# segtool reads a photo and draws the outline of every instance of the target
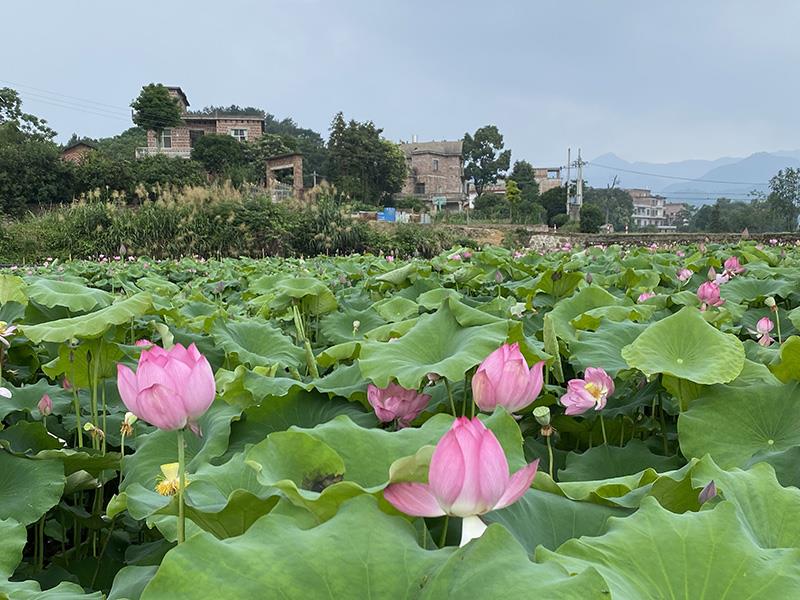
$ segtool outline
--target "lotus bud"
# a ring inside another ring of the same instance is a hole
[[[369,384],[367,394],[368,400],[379,420],[388,423],[396,420],[399,428],[407,427],[427,406],[432,396],[425,394],[420,394],[415,390],[409,390],[395,383],[391,383],[385,388],[379,388],[373,384]]]
[[[491,412],[498,406],[502,406],[511,413],[522,409],[533,403],[543,387],[543,373],[544,361],[540,361],[530,368],[520,350],[518,342],[510,345],[505,344],[490,354],[479,366],[472,380],[473,400],[482,411]]]
[[[587,273],[585,277],[586,282],[591,285],[593,280],[592,274],[591,273]]]
[[[359,320],[354,320],[352,323],[353,331],[353,335],[355,335],[359,330],[361,324]]]
[[[715,483],[712,479],[702,490],[698,496],[698,500],[701,505],[711,500],[717,496],[717,491]]]
[[[52,400],[48,394],[44,394],[41,398],[37,405],[39,411],[43,417],[49,416],[52,412]]]
[[[494,276],[495,282],[499,284],[503,282],[504,278],[502,273],[500,272],[502,271],[497,270]]]

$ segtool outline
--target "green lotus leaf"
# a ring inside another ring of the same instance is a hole
[[[507,321],[498,321],[484,325],[462,326],[457,319],[451,306],[452,300],[447,300],[434,315],[422,315],[412,329],[395,342],[368,341],[362,345],[359,362],[362,374],[380,387],[385,387],[395,378],[401,386],[411,389],[417,388],[428,373],[434,373],[453,381],[462,380],[467,371],[478,364],[505,341],[508,331]]]
[[[0,519],[12,519],[26,526],[36,521],[59,501],[65,486],[64,465],[58,460],[37,460],[12,454],[0,448]]]
[[[589,502],[576,501],[559,494],[534,489],[527,492],[520,500],[508,507],[485,515],[484,520],[489,523],[499,523],[509,530],[531,556],[538,545],[554,550],[568,540],[582,536],[595,536],[605,533],[607,519],[612,516],[623,517],[631,513],[632,509],[602,505]]]
[[[394,296],[390,298],[385,298],[375,303],[373,308],[382,318],[391,323],[402,321],[412,317],[416,317],[419,313],[419,306],[415,301],[399,296]]]
[[[0,519],[0,538],[4,541],[0,545],[0,579],[7,579],[11,576],[23,557],[23,550],[27,542],[27,532],[25,527],[14,519]]]
[[[635,439],[630,441],[623,447],[605,445],[597,446],[579,454],[570,451],[566,458],[566,468],[558,473],[559,480],[564,482],[575,481],[586,481],[606,479],[639,473],[649,468],[662,472],[671,471],[681,466],[681,460],[674,456],[663,456],[654,454],[644,443]]]
[[[649,377],[659,373],[669,375],[699,384],[726,383],[736,378],[743,369],[745,355],[742,343],[733,335],[723,333],[707,323],[698,309],[687,307],[677,313],[652,324],[632,343],[622,349],[621,355],[630,367],[638,369]]]
[[[669,598],[790,598],[800,589],[800,550],[766,550],[758,546],[741,524],[735,505],[725,501],[711,510],[676,514],[661,507],[655,499],[646,498],[637,512],[630,517],[610,520],[607,534],[599,537],[587,537],[568,541],[555,552],[542,548],[537,549],[536,560],[543,562],[555,562],[575,574],[594,567],[609,584],[613,597],[659,600]]]
[[[387,321],[377,312],[371,308],[360,310],[346,308],[343,312],[331,313],[326,315],[320,319],[320,330],[325,339],[333,344],[337,344],[362,339],[365,333],[380,326],[385,325]],[[357,321],[358,327],[353,326]]]
[[[586,312],[601,307],[616,306],[624,303],[604,289],[595,285],[591,285],[584,288],[569,298],[561,301],[546,315],[546,319],[550,319],[553,325],[556,336],[561,339],[571,343],[576,337],[576,330],[571,324],[572,320]],[[636,308],[631,304],[631,309]]]
[[[107,600],[132,600],[140,598],[142,592],[157,571],[157,565],[147,566],[130,565],[124,567],[118,571],[113,581],[113,584]]]
[[[21,330],[33,343],[48,342],[66,342],[73,338],[89,339],[101,336],[113,326],[130,322],[134,318],[145,314],[152,308],[152,298],[148,292],[143,292],[122,300],[94,312],[79,316],[32,325],[20,325]]]
[[[679,440],[683,454],[688,457],[699,457],[708,454],[723,468],[742,466],[757,452],[780,452],[800,444],[800,384],[793,382],[780,386],[762,384],[746,387],[716,386],[709,388],[680,415],[678,422]]]
[[[570,578],[562,568],[531,563],[518,543],[501,526],[493,526],[478,540],[461,549],[426,550],[419,545],[417,532],[405,519],[384,514],[371,498],[363,497],[346,502],[335,517],[315,527],[308,528],[283,515],[268,515],[259,519],[242,537],[219,541],[208,533],[195,536],[168,554],[141,596],[142,600],[167,597],[177,600],[204,597],[255,598],[259,597],[306,598],[473,598],[480,597],[529,598],[533,588],[544,597],[556,600],[579,597],[589,600],[605,598],[603,580],[593,571]]]
[[[785,298],[797,288],[793,282],[777,279],[757,279],[745,276],[737,277],[721,286],[720,291],[721,297],[731,304],[742,304],[757,301],[761,301],[768,296]]]
[[[91,311],[100,308],[108,307],[114,299],[114,295],[102,290],[88,287],[79,283],[42,278],[36,278],[26,288],[27,297],[38,304],[49,308],[58,307],[63,307],[74,313]]]
[[[800,336],[791,336],[782,343],[779,349],[779,362],[768,365],[769,370],[780,380],[785,383],[791,380],[800,380]]]
[[[305,351],[298,346],[276,326],[266,321],[256,319],[245,321],[217,321],[212,330],[212,335],[217,342],[236,363],[253,367],[277,364],[287,367],[298,367],[305,362]]]
[[[584,331],[578,332],[577,339],[570,343],[570,361],[577,371],[583,371],[589,367],[601,367],[614,377],[621,371],[626,370],[630,367],[621,354],[623,348],[636,340],[641,333],[647,329],[648,325],[631,322],[616,322],[603,320],[595,331]]]
[[[22,305],[27,305],[28,298],[25,292],[26,285],[23,279],[14,275],[4,274],[0,274],[0,304],[6,304],[10,302],[15,302]]]

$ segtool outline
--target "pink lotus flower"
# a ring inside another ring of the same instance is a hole
[[[213,401],[216,393],[214,375],[206,358],[201,355],[193,343],[187,348],[177,343],[169,351],[157,346],[143,350],[140,356],[136,373],[122,364],[118,364],[118,389],[124,405],[139,418],[163,430],[176,430],[188,426],[196,433],[200,433],[196,422],[207,410]]]
[[[689,280],[693,275],[693,272],[688,269],[684,268],[677,271],[677,276],[678,280],[684,282]]]
[[[743,273],[745,270],[740,264],[738,257],[732,256],[724,261],[724,269],[723,274],[727,275],[730,279],[736,275]]]
[[[393,255],[387,255],[386,257],[386,261],[389,262],[394,262],[394,260],[395,260]]]
[[[705,311],[710,306],[718,307],[724,304],[725,300],[720,298],[720,288],[715,282],[707,281],[700,285],[697,292],[698,299],[701,301],[701,311]]]
[[[544,361],[540,361],[529,369],[527,362],[519,349],[519,343],[505,344],[486,357],[477,370],[472,380],[473,399],[481,411],[492,412],[498,405],[510,412],[514,412],[529,406],[536,398],[543,387],[543,371]]]
[[[439,441],[433,453],[429,469],[428,484],[413,482],[392,483],[384,491],[384,497],[397,509],[411,516],[430,517],[449,515],[465,518],[462,529],[462,545],[481,534],[485,526],[476,516],[514,504],[529,488],[537,471],[538,459],[510,476],[506,457],[500,444],[494,434],[477,418],[457,418],[451,428]]]
[[[646,302],[649,299],[655,297],[656,294],[651,291],[648,291],[641,293],[638,297],[637,301],[640,303]]]
[[[676,256],[680,258],[686,257],[685,256],[685,252],[681,250],[679,250],[676,252]]]
[[[41,398],[39,402],[37,403],[37,407],[41,415],[45,417],[52,413],[52,401],[48,394],[44,394]]]
[[[605,407],[608,398],[615,391],[613,380],[602,368],[588,367],[585,372],[583,379],[571,379],[567,385],[567,392],[559,400],[562,405],[566,407],[565,414],[570,415],[582,414],[592,408],[598,411]]]
[[[755,331],[749,330],[751,334],[757,336],[759,345],[766,347],[770,346],[775,341],[769,334],[775,326],[773,321],[767,317],[763,317],[757,322]]]
[[[371,383],[368,387],[367,397],[379,420],[383,422],[391,422],[397,420],[399,428],[407,427],[424,409],[430,400],[431,396],[407,389],[395,383],[391,383],[387,388],[379,388]]]
[[[472,252],[468,250],[461,253],[461,257],[465,260],[469,260],[472,256]]]

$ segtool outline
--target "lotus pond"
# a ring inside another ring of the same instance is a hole
[[[82,261],[6,269],[0,275],[2,394],[0,398],[0,598],[476,598],[677,599],[800,598],[800,249],[744,242],[734,246],[568,248],[544,255],[522,251],[457,249],[430,260],[366,256],[306,259],[152,261],[148,259]]]

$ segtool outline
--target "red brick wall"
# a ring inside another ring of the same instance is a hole
[[[84,146],[75,146],[77,147],[70,148],[66,150],[61,153],[61,158],[66,161],[75,163],[79,162],[89,153],[93,151],[92,149]]]
[[[172,128],[172,149],[191,150],[190,135],[190,130],[202,130],[207,134],[219,134],[228,135],[231,129],[247,129],[247,140],[252,141],[262,136],[262,126],[260,121],[252,121],[232,119],[219,119],[215,121],[211,120],[197,122],[189,121],[184,125]],[[156,147],[156,139],[153,131],[147,131],[147,145],[152,148]]]

